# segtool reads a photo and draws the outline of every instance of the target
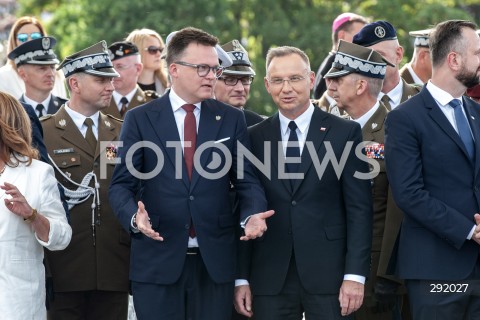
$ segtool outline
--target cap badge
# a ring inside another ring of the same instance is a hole
[[[106,41],[102,40],[101,43],[102,47],[104,51],[107,51],[107,45]]]
[[[239,44],[238,40],[233,40],[232,44],[234,48],[235,51],[239,51],[242,50],[241,47],[240,42]]]
[[[119,46],[121,47],[115,52],[116,55],[121,57],[122,56],[124,55],[123,48],[123,46]]]
[[[375,35],[380,38],[384,38],[386,34],[386,32],[384,28],[380,26],[377,26],[374,31]]]
[[[64,119],[60,119],[58,123],[60,126],[65,127],[66,125],[66,120]]]
[[[50,38],[46,37],[42,38],[42,47],[45,51],[46,50],[50,49]]]
[[[243,55],[244,57],[244,53],[239,51],[235,51],[233,52],[232,53],[232,54],[236,60],[244,60]]]

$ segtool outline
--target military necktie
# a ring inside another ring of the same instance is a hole
[[[475,149],[474,142],[467,119],[464,114],[462,108],[461,102],[457,99],[453,99],[449,104],[454,110],[455,121],[457,126],[459,136],[464,144],[471,159],[475,158],[474,157],[474,153]]]
[[[392,110],[390,103],[390,99],[388,95],[385,94],[381,99],[381,100],[387,109],[390,111]]]
[[[197,133],[196,124],[196,119],[194,113],[195,105],[191,104],[186,104],[181,107],[187,112],[184,121],[184,158],[189,179],[191,181],[192,178],[193,166],[194,161],[193,161],[196,144]],[[190,238],[196,238],[196,232],[195,230],[192,219],[190,222],[189,234]],[[188,142],[190,142],[190,146],[186,146]]]
[[[84,123],[87,127],[85,138],[89,145],[91,146],[93,153],[95,153],[97,144],[97,140],[93,132],[93,120],[90,118],[86,118],[84,122]]]
[[[126,97],[122,97],[120,101],[121,106],[120,113],[121,117],[123,117],[127,110],[128,100]]]
[[[286,150],[286,158],[300,158],[300,150],[298,138],[296,131],[297,127],[295,121],[290,121],[288,125],[290,132]],[[288,162],[290,163],[286,163],[286,168],[288,173],[298,173],[299,163],[292,163]],[[294,179],[290,179],[290,182],[293,189]]]
[[[41,118],[43,115],[44,117],[44,108],[43,104],[38,104],[36,107],[36,109],[38,113],[38,117]]]

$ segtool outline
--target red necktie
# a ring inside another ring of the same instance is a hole
[[[193,169],[193,161],[196,143],[197,132],[196,127],[196,120],[195,116],[193,112],[195,109],[195,105],[187,104],[182,106],[182,107],[187,113],[184,120],[184,158],[189,179],[191,181]],[[193,225],[193,221],[191,220],[189,232],[189,236],[192,238],[196,237],[196,233]],[[187,146],[187,142],[190,142],[190,146]]]

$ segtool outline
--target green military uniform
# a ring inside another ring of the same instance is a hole
[[[407,63],[399,70],[401,78],[407,83],[410,84],[416,83],[415,82],[410,71],[407,67],[408,64],[409,66],[409,63]]]
[[[100,180],[101,162],[106,160],[106,150],[100,147],[100,142],[104,141],[113,149],[117,148],[119,135],[121,127],[121,121],[111,116],[99,113],[98,132],[98,143],[96,153],[92,152],[90,146],[68,114],[63,106],[56,114],[41,118],[47,150],[54,164],[57,180],[68,189],[73,190],[79,188],[62,175],[62,173],[79,184],[90,171],[96,175],[99,186],[98,193],[100,201],[96,205],[94,214],[95,224],[95,230],[92,229],[92,210],[93,196],[84,202],[76,205],[70,209],[70,216],[73,233],[70,245],[64,251],[45,251],[52,271],[55,292],[66,292],[95,290],[128,292],[129,286],[129,271],[130,239],[129,234],[121,227],[112,211],[108,202],[108,189],[114,166],[113,162],[106,164],[106,178]],[[95,187],[95,178],[89,182],[89,187]]]
[[[160,96],[155,91],[149,90],[143,91],[137,84],[137,90],[128,105],[127,111],[155,99]],[[113,97],[109,105],[106,110],[101,111],[105,114],[109,114],[118,119],[123,119],[125,115],[121,115],[118,107]]]

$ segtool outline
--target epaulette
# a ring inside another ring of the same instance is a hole
[[[53,117],[53,114],[48,114],[46,115],[45,115],[40,118],[39,117],[39,121],[43,122],[44,121]]]
[[[122,123],[123,123],[124,120],[118,118],[113,116],[114,115],[108,114],[103,114],[110,118]]]
[[[156,99],[160,97],[160,96],[156,91],[150,90],[145,90],[144,92],[146,97],[147,97],[153,100],[154,99]]]

